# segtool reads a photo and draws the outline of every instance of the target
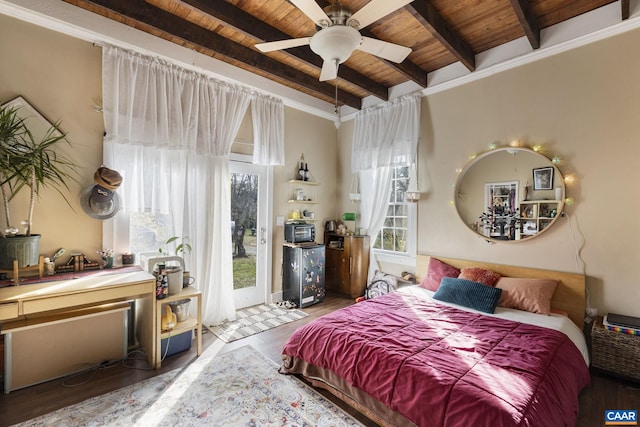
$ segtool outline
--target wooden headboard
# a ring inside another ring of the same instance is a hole
[[[552,308],[566,312],[574,323],[582,330],[584,322],[585,310],[585,276],[581,274],[506,265],[433,256],[438,259],[457,268],[470,267],[479,267],[494,271],[502,276],[513,277],[551,279],[558,280],[559,284],[554,293],[551,303]],[[418,254],[416,261],[416,276],[418,283],[422,281],[427,271],[431,255]]]

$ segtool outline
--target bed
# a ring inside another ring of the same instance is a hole
[[[581,331],[584,308],[584,275],[436,257],[420,256],[417,265],[420,286],[405,287],[395,292],[349,306],[324,316],[298,329],[289,339],[283,349],[282,373],[301,375],[315,386],[324,388],[381,425],[458,426],[575,426],[578,414],[578,394],[589,382],[587,346]],[[535,288],[534,283],[545,283],[546,305],[534,309],[516,298]],[[492,284],[482,283],[493,278],[476,275],[480,272],[497,276]],[[510,308],[509,297],[527,309]],[[443,273],[432,265],[443,265],[453,270]],[[527,286],[525,293],[511,285]],[[554,282],[553,290],[548,290],[547,282]],[[471,306],[465,301],[473,294]]]

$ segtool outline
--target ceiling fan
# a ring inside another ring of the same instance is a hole
[[[410,48],[361,35],[359,30],[413,1],[409,0],[392,1],[388,0],[372,0],[359,10],[354,13],[337,0],[324,10],[313,0],[290,0],[290,2],[311,19],[321,29],[311,37],[296,38],[278,41],[260,43],[255,45],[261,52],[267,52],[307,45],[324,60],[319,80],[323,81],[336,79],[338,70],[338,65],[347,60],[356,49],[360,50],[396,63],[402,62],[411,52]]]

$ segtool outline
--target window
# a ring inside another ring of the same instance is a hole
[[[377,235],[373,245],[373,249],[382,252],[399,255],[409,255],[413,256],[415,253],[415,229],[415,204],[406,202],[405,199],[405,193],[409,187],[410,173],[410,166],[398,166],[393,169],[393,174],[391,183],[392,189],[386,216],[382,230]]]
[[[170,229],[171,229],[169,214],[137,213],[131,213],[129,216],[129,239],[130,251],[135,254],[155,252],[159,252],[160,249],[167,250],[165,242],[171,237]]]

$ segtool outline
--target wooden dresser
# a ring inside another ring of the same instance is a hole
[[[332,291],[355,298],[364,295],[367,280],[369,263],[370,241],[369,236],[345,236],[332,233],[325,233],[326,255],[326,273],[325,284],[327,290]]]

